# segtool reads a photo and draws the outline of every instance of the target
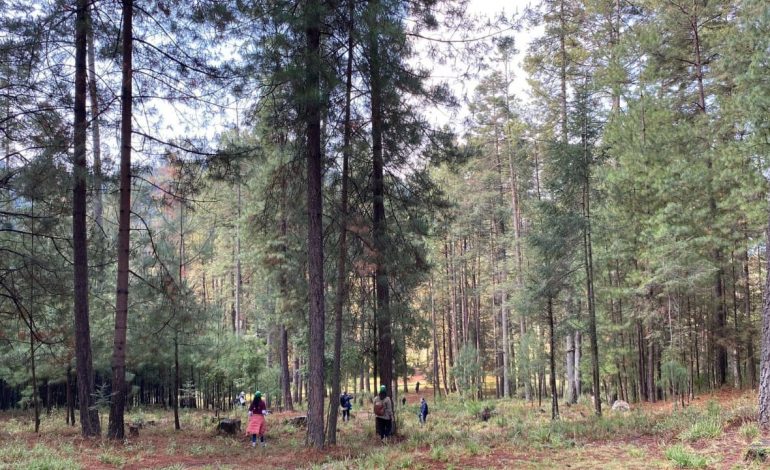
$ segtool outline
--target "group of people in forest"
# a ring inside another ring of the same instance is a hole
[[[373,399],[373,409],[375,417],[375,427],[377,435],[383,440],[391,435],[393,429],[394,411],[393,402],[387,394],[387,389],[385,385],[381,385],[378,393]],[[256,391],[248,410],[249,419],[246,433],[251,436],[251,446],[256,447],[258,437],[261,446],[266,448],[265,435],[266,427],[265,418],[269,413],[260,391]],[[346,390],[340,397],[340,404],[343,422],[349,421],[353,398]],[[425,424],[429,412],[427,403],[424,397],[421,397],[420,410],[418,417],[421,425]],[[241,392],[237,399],[239,405],[246,406],[245,392]],[[419,383],[415,389],[419,391]]]

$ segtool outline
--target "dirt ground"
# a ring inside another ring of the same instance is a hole
[[[367,404],[354,407],[351,423],[339,423],[338,445],[321,451],[304,447],[304,431],[283,423],[300,412],[275,413],[268,416],[267,448],[251,448],[247,435],[225,436],[216,433],[209,413],[198,411],[185,414],[182,431],[174,431],[171,413],[165,413],[154,425],[141,428],[139,437],[131,437],[122,442],[81,438],[79,429],[54,422],[55,415],[45,420],[41,434],[30,433],[31,423],[28,415],[0,414],[0,468],[68,468],[12,462],[14,446],[19,457],[40,449],[47,449],[88,469],[148,469],[225,468],[229,469],[360,468],[421,468],[426,469],[507,468],[633,469],[674,468],[674,464],[665,457],[665,449],[681,441],[674,432],[661,432],[653,435],[630,432],[615,438],[594,440],[589,436],[576,436],[568,445],[521,445],[521,441],[500,436],[511,426],[468,423],[452,430],[451,417],[433,405],[427,432],[410,423],[401,437],[384,444],[374,436],[372,415]],[[743,459],[748,442],[740,429],[751,419],[741,418],[726,421],[720,436],[713,439],[702,439],[686,444],[696,453],[710,456],[706,469],[767,468]],[[697,407],[715,403],[726,409],[742,404],[750,404],[755,396],[752,392],[726,390],[697,398],[690,406]],[[433,403],[432,389],[422,386],[420,396],[414,392],[414,384],[418,379],[424,385],[426,380],[421,376],[412,378],[406,403],[416,407],[421,395]],[[563,407],[562,420],[582,420],[591,411],[586,407]],[[671,413],[671,402],[639,405],[645,414],[655,415]],[[445,436],[447,432],[455,432],[452,445]],[[425,438],[424,442],[414,441],[418,433]],[[541,411],[529,409],[536,417]]]

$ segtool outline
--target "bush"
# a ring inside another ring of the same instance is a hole
[[[680,434],[680,439],[690,441],[694,441],[705,438],[716,438],[721,436],[723,430],[721,421],[718,418],[710,417],[696,421],[689,429]]]
[[[678,444],[666,449],[665,454],[666,458],[674,463],[676,467],[685,468],[703,468],[708,465],[708,461],[706,457],[699,455]]]
[[[756,423],[744,423],[739,429],[739,434],[744,437],[747,442],[751,442],[758,437],[760,433],[760,429]]]
[[[447,452],[443,445],[438,445],[431,448],[430,455],[433,460],[440,461],[442,462],[447,461]]]

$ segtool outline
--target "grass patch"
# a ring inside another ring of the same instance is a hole
[[[708,464],[708,459],[704,456],[699,455],[680,444],[678,444],[665,449],[665,457],[677,467],[682,468],[705,468]]]
[[[448,459],[447,452],[444,446],[440,445],[435,445],[437,446],[432,447],[430,453],[431,459],[442,462],[446,462]]]
[[[643,458],[647,456],[647,452],[645,449],[635,446],[629,446],[628,450],[627,450],[629,457],[636,458],[634,459],[639,459]]]
[[[702,439],[713,439],[722,435],[723,429],[722,424],[718,417],[711,416],[699,420],[692,424],[690,428],[680,434],[680,439],[688,441],[696,441]]]
[[[752,423],[746,423],[742,425],[739,429],[739,433],[747,442],[751,442],[755,439],[760,435],[760,431],[759,427],[756,423],[750,422]]]
[[[27,449],[22,445],[17,446],[18,452],[7,453],[3,452],[1,457],[4,464],[1,468],[10,468],[21,470],[58,470],[81,469],[82,466],[70,458],[61,456],[53,450],[42,445],[37,445],[31,449]],[[4,459],[9,457],[14,458],[10,462]],[[11,464],[11,466],[5,467],[5,463]]]
[[[99,461],[104,464],[113,465],[118,467],[122,467],[126,464],[125,458],[119,455],[112,453],[102,453],[99,457]]]

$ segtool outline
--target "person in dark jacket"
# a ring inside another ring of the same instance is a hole
[[[352,406],[352,397],[348,394],[346,390],[340,397],[340,405],[342,409],[342,415],[343,421],[349,421],[350,417],[350,413]]]
[[[420,411],[419,417],[420,423],[421,425],[425,424],[427,417],[427,416],[429,412],[427,403],[424,397],[421,398]]]

